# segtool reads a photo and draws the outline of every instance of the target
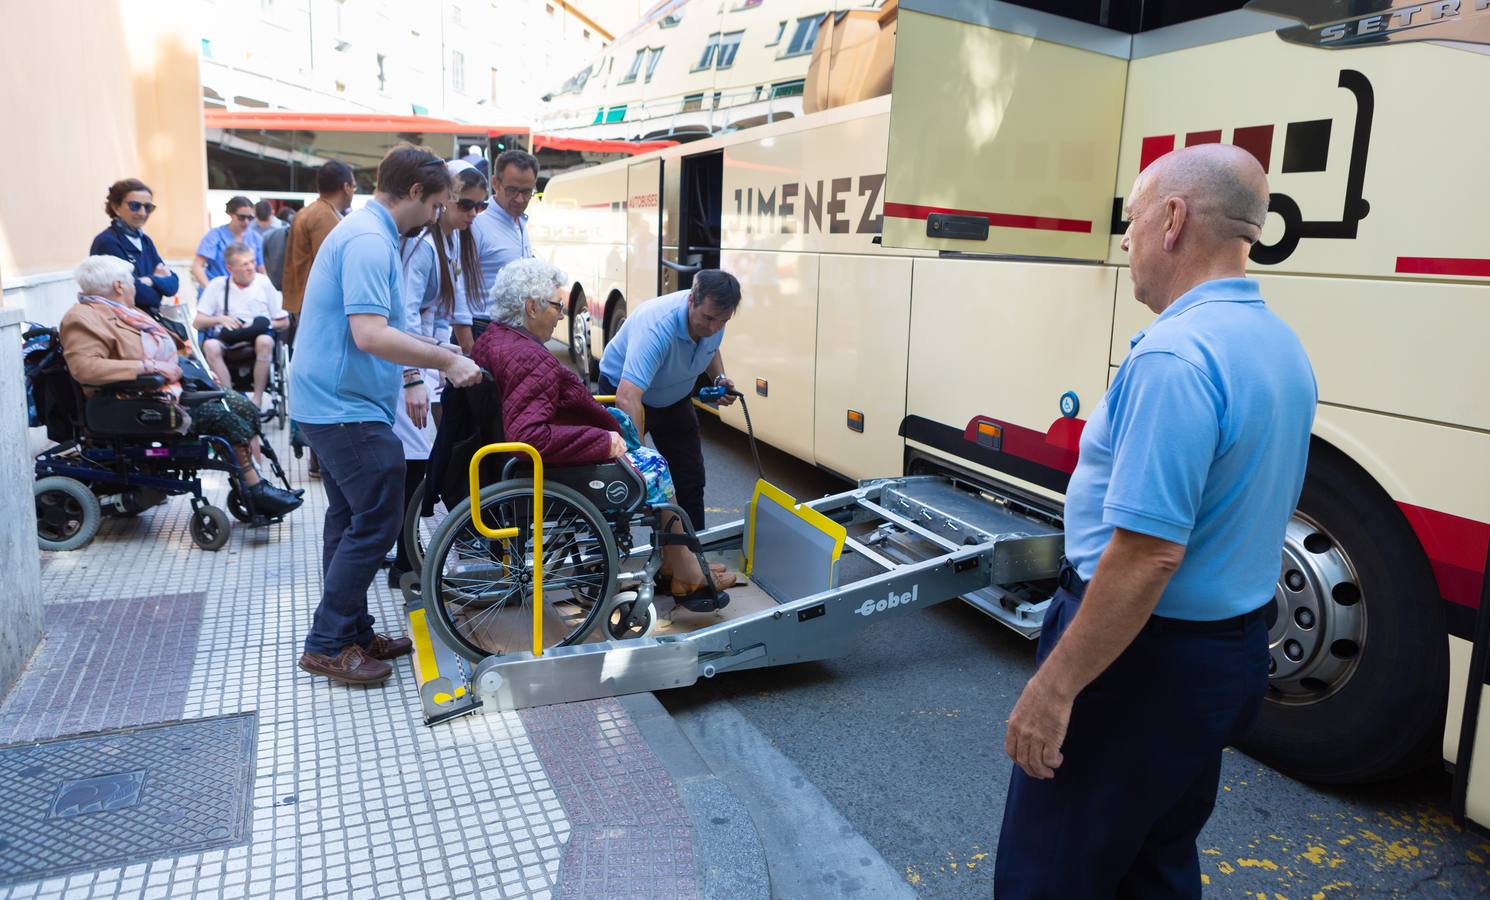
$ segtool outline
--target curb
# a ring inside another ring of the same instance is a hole
[[[747,808],[717,776],[652,692],[618,697],[617,699],[677,787],[693,825],[695,837],[695,863],[704,900],[740,900],[770,897],[770,886],[764,846]]]

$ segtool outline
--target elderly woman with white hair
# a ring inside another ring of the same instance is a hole
[[[158,375],[165,378],[164,393],[180,396],[182,372],[179,357],[189,350],[175,334],[135,306],[136,278],[132,264],[115,256],[94,255],[85,259],[73,272],[80,289],[78,303],[64,315],[59,328],[65,361],[72,376],[90,396],[99,385],[129,381],[143,375]],[[253,464],[254,444],[258,439],[258,411],[246,397],[229,389],[222,402],[206,402],[191,410],[190,434],[223,436],[233,447],[241,473],[243,488],[259,510],[274,515],[284,515],[302,504],[301,498],[262,479]]]
[[[530,444],[542,454],[545,465],[570,466],[602,463],[615,458],[628,457],[645,478],[649,503],[672,502],[672,481],[660,453],[639,445],[628,448],[620,416],[596,402],[578,376],[560,363],[546,346],[566,308],[568,278],[559,269],[542,260],[528,257],[505,265],[496,278],[491,293],[492,324],[475,343],[471,358],[491,374],[500,391],[505,438]],[[690,609],[711,610],[723,604],[710,589],[694,554],[682,546],[665,546],[662,576],[671,580],[671,593],[678,604]],[[734,585],[734,575],[711,564],[711,578],[718,591]],[[683,532],[681,521],[674,515],[662,524],[668,531]]]

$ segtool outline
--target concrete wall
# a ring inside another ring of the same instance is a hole
[[[33,479],[31,457],[27,447],[25,394],[22,380],[17,377],[0,378],[0,572],[5,572],[6,588],[0,591],[0,696],[4,695],[21,670],[41,635],[42,616],[39,564],[31,486]],[[21,361],[21,314],[18,310],[0,309],[0,372],[19,372]]]
[[[54,325],[76,296],[70,273],[108,222],[103,206],[109,184],[123,177],[139,177],[152,187],[159,208],[146,228],[167,260],[189,259],[207,224],[205,201],[206,178],[196,17],[185,0],[0,0],[0,20],[10,38],[0,59],[0,119],[8,124],[10,139],[0,143],[0,268],[0,559],[8,585],[0,594],[0,695],[8,688],[39,638],[41,621],[40,580],[31,486],[34,480],[20,360],[20,322],[27,318]]]
[[[159,208],[146,228],[167,260],[188,260],[207,225],[205,202],[206,181],[197,37],[191,5],[180,0],[77,0],[0,0],[0,19],[15,38],[0,57],[0,120],[13,124],[17,139],[0,142],[0,170],[8,174],[0,190],[0,266],[6,307],[21,307],[36,319],[53,319],[59,296],[72,290],[61,282],[86,253],[93,237],[108,224],[103,202],[109,185],[122,177],[139,177],[152,187]]]

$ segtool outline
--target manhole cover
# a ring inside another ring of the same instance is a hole
[[[0,748],[0,797],[4,797],[0,826],[0,884],[11,884],[242,844],[251,832],[251,790],[254,768],[256,713],[243,714],[122,730]]]

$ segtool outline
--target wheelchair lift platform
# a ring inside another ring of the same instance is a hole
[[[957,597],[1026,636],[1035,637],[1054,585],[1064,544],[1061,528],[1038,509],[939,474],[878,480],[817,500],[800,503],[765,481],[758,482],[746,518],[698,533],[705,555],[744,571],[750,583],[729,588],[730,605],[714,613],[652,610],[656,625],[643,636],[612,640],[605,625],[617,605],[639,601],[635,592],[617,591],[587,640],[567,646],[489,656],[475,662],[463,658],[430,633],[422,601],[411,581],[405,584],[410,631],[415,644],[414,665],[428,725],[484,707],[508,710],[686,686],[728,672],[830,658],[851,650],[865,628]],[[628,553],[622,568],[646,561],[652,549],[643,545]],[[655,603],[671,604],[669,596],[658,594]]]

